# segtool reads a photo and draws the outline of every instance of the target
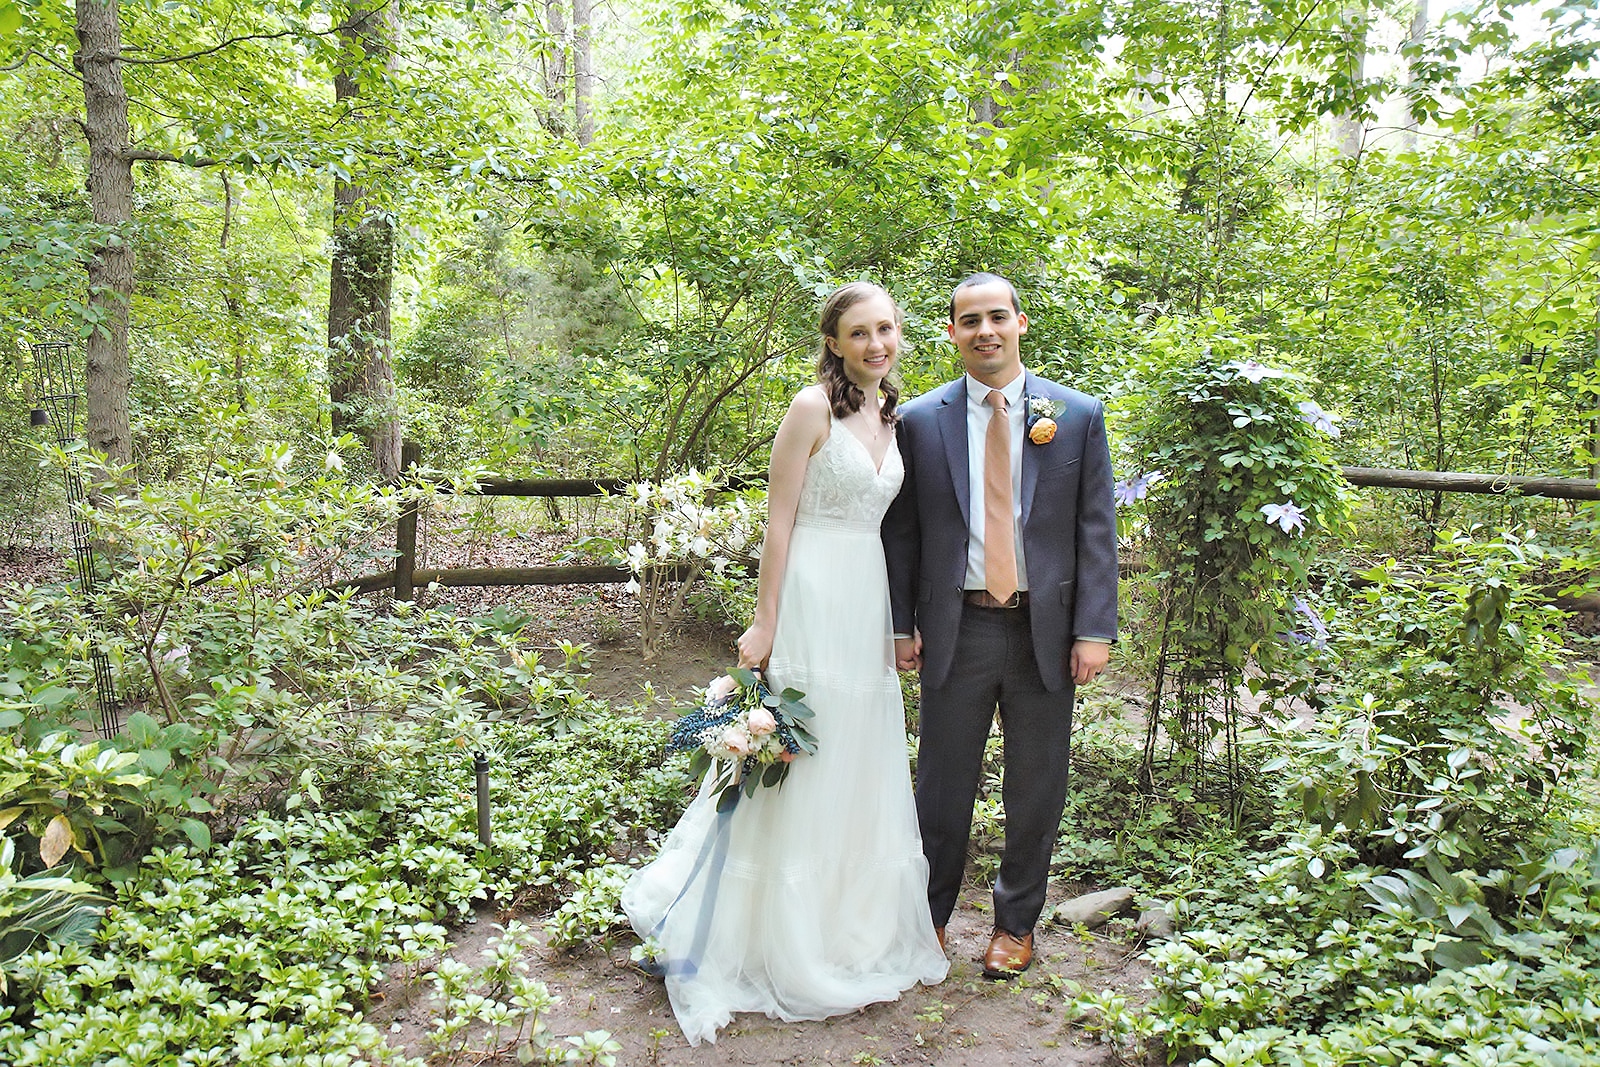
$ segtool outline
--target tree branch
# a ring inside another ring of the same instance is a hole
[[[1248,91],[1235,117],[1236,123],[1242,121],[1246,109],[1258,87],[1259,79],[1263,77],[1272,69],[1283,52],[1297,36],[1306,23],[1321,5],[1321,0],[1316,0],[1286,37],[1281,41],[1275,52],[1252,80]]]
[[[151,58],[138,58],[130,56],[125,52],[117,57],[120,63],[132,65],[156,65],[186,62],[214,54],[232,46],[251,41],[276,40],[291,37],[310,37],[317,38],[333,36],[338,32],[336,28],[323,31],[315,31],[305,27],[300,27],[271,33],[249,34],[227,39],[205,49],[182,55]]]
[[[58,62],[38,50],[31,49],[22,53],[16,62],[5,66],[0,66],[0,72],[8,72],[22,68],[30,58],[36,58],[76,81],[82,82],[82,76],[77,71]]]
[[[223,165],[225,161],[208,157],[185,158],[166,152],[143,149],[130,149],[121,154],[123,158],[131,162],[150,161],[178,163],[198,168],[202,168]]]

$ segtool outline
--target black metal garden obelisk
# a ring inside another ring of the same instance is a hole
[[[64,449],[77,440],[80,399],[69,343],[52,341],[31,344],[35,399],[29,422],[36,428],[52,427],[57,443]],[[97,589],[97,577],[89,528],[83,512],[85,494],[79,463],[73,458],[64,467],[64,478],[69,508],[73,548],[81,589],[86,601],[91,601]],[[115,685],[104,650],[96,644],[91,646],[89,654],[95,677],[97,705],[100,717],[99,731],[104,738],[115,736],[121,729],[121,708],[116,698]]]

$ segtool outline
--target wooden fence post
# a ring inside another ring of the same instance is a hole
[[[416,566],[416,546],[418,503],[414,498],[405,503],[397,521],[396,534],[397,556],[394,571],[394,600],[411,602],[414,598],[414,577]],[[401,447],[401,473],[409,472],[416,467],[420,459],[420,447],[415,441],[403,441]]]

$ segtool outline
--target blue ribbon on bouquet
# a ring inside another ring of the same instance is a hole
[[[673,911],[688,893],[702,870],[710,863],[710,871],[687,955],[682,959],[651,960],[640,963],[640,969],[655,977],[691,977],[698,973],[698,960],[703,954],[727,856],[732,814],[739,802],[741,790],[721,790],[716,807],[716,830],[702,845],[683,887],[647,935],[653,938],[658,934]]]

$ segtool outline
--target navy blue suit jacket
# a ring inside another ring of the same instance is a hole
[[[1054,439],[1042,446],[1023,439],[1021,525],[1034,648],[1043,684],[1054,693],[1072,683],[1068,655],[1076,638],[1115,639],[1117,626],[1117,569],[1113,477],[1101,403],[1093,397],[1028,373],[1023,397],[1047,397],[1065,404]],[[948,677],[960,624],[966,567],[970,508],[966,376],[906,403],[897,437],[906,472],[902,488],[882,523],[895,633],[920,631],[923,639],[922,684],[938,689]]]

